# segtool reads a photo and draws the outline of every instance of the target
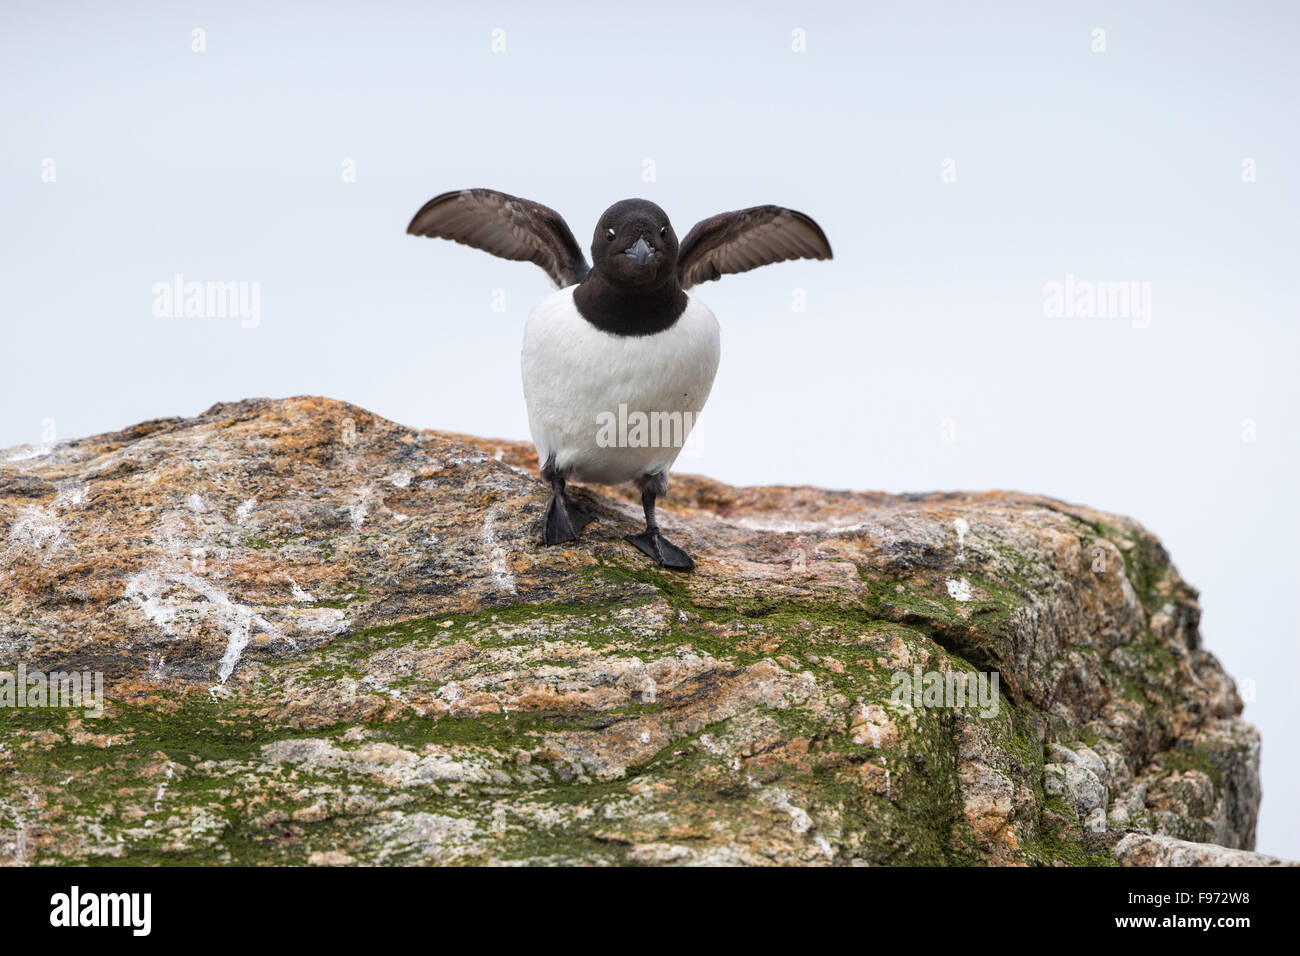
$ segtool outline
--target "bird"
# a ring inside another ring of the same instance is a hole
[[[810,216],[778,205],[758,205],[702,219],[679,241],[666,212],[652,201],[635,198],[615,202],[600,217],[593,232],[590,266],[566,221],[550,207],[492,189],[474,188],[444,192],[423,205],[409,223],[407,234],[455,241],[508,260],[529,261],[543,268],[557,288],[530,312],[524,333],[520,365],[530,428],[543,478],[551,487],[543,527],[543,545],[573,543],[595,518],[568,494],[567,481],[613,485],[632,482],[640,492],[646,529],[624,538],[663,568],[687,572],[695,567],[692,557],[661,534],[655,505],[668,489],[668,475],[711,390],[720,359],[720,326],[710,308],[686,291],[700,283],[790,259],[832,259],[830,241]]]

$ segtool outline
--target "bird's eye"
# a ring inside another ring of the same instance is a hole
[[[667,229],[666,225],[660,228],[660,238],[666,238]]]
[[[612,241],[616,238],[616,234],[614,229],[610,228],[611,229],[607,229],[606,238],[608,241]]]

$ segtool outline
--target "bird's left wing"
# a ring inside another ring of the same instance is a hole
[[[586,278],[589,268],[581,249],[563,218],[549,207],[491,189],[473,188],[441,194],[428,202],[416,213],[407,229],[408,234],[449,239],[511,260],[530,261],[540,266],[560,288],[574,284]]]
[[[717,215],[697,223],[681,242],[678,259],[678,273],[681,286],[685,289],[704,281],[716,280],[724,274],[745,272],[764,265],[799,258],[832,259],[832,251],[825,234],[815,221],[803,213],[773,205],[763,205]]]

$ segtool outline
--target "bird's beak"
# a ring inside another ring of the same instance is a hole
[[[647,243],[644,237],[639,237],[634,245],[625,250],[625,254],[635,259],[638,264],[643,264],[654,254],[654,248]]]

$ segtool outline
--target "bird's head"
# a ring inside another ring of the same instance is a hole
[[[630,291],[650,291],[662,286],[675,276],[678,252],[678,240],[666,213],[655,203],[640,199],[627,199],[614,204],[603,213],[596,226],[591,249],[595,270],[615,286]]]

